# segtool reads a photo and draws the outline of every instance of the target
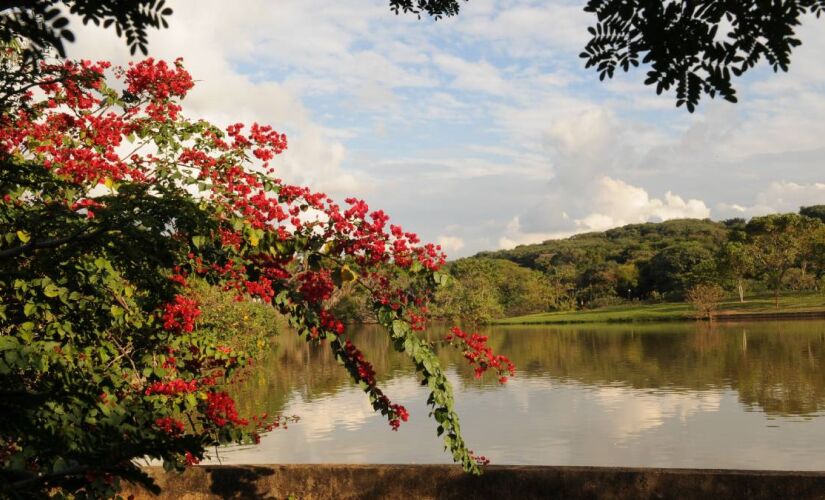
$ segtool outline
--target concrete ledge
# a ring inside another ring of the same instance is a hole
[[[284,499],[291,496],[301,499],[343,499],[366,498],[397,499],[503,499],[507,498],[526,499],[550,498],[575,499],[700,499],[704,500],[734,498],[761,499],[825,499],[825,473],[721,470],[531,466],[490,466],[484,475],[477,477],[466,475],[455,465],[252,465],[248,466],[203,466],[191,468],[183,474],[168,474],[159,468],[146,468],[164,490],[159,498],[139,489],[125,490],[124,495],[134,494],[136,498],[156,498],[182,500],[196,500],[234,498]]]

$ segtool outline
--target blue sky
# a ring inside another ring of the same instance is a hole
[[[796,211],[800,205],[825,203],[825,119],[825,66],[819,62],[825,46],[825,22],[809,19],[799,31],[804,44],[796,51],[790,73],[775,75],[765,67],[739,82],[740,104],[706,100],[693,116],[673,106],[673,96],[658,96],[642,83],[644,71],[636,71],[604,83],[578,59],[592,18],[581,10],[584,0],[469,0],[459,17],[435,22],[391,14],[385,0],[249,0],[233,4],[206,0],[176,2],[170,29],[150,35],[151,55],[171,59],[181,55],[199,84],[184,104],[188,113],[226,124],[242,120],[269,123],[290,135],[290,149],[280,158],[281,176],[340,198],[357,195],[430,241],[439,241],[454,257],[629,223],[681,217],[744,217],[775,211]],[[69,56],[127,61],[130,56],[112,33],[75,23],[79,40]]]

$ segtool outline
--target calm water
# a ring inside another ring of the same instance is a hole
[[[502,388],[494,380],[476,381],[458,352],[445,347],[439,353],[455,389],[465,437],[473,449],[500,464],[593,465],[724,468],[825,470],[825,321],[722,324],[712,328],[694,323],[633,326],[523,327],[487,328],[492,347],[510,356],[518,366],[517,376]],[[425,406],[426,391],[418,385],[407,358],[392,353],[385,335],[373,327],[364,327],[353,338],[376,367],[388,395],[411,410],[411,419],[394,433],[383,418],[373,413],[364,394],[351,384],[325,348],[310,348],[290,335],[283,335],[270,358],[238,388],[239,404],[245,413],[269,411],[301,416],[301,422],[265,435],[259,447],[229,449],[220,453],[224,463],[449,463]],[[442,332],[427,332],[434,339]]]

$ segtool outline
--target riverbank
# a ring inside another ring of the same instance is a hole
[[[248,498],[352,499],[357,498],[405,499],[499,498],[632,499],[676,498],[683,499],[722,499],[735,498],[762,499],[793,498],[797,499],[822,498],[825,494],[825,473],[721,470],[596,467],[516,466],[490,466],[484,475],[476,477],[463,473],[458,466],[447,465],[253,465],[247,466],[211,466],[193,467],[182,474],[166,473],[160,468],[145,468],[163,489],[162,495],[156,497],[136,487],[122,493],[127,496],[133,494],[136,499],[149,498],[161,500]]]
[[[559,324],[657,322],[694,320],[696,316],[695,310],[691,304],[683,302],[648,304],[643,303],[614,306],[591,310],[564,312],[541,313],[497,320],[494,324]],[[734,297],[721,302],[715,318],[721,321],[785,319],[808,319],[825,318],[825,293],[797,293],[780,296],[779,308],[775,308],[773,296],[766,294],[748,297],[743,304]]]

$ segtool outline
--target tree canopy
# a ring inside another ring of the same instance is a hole
[[[75,38],[73,33],[69,28],[70,21],[63,13],[63,9],[74,15],[81,17],[84,24],[92,23],[106,28],[113,27],[119,37],[124,37],[132,55],[139,51],[147,55],[147,28],[168,28],[167,18],[174,11],[166,5],[165,0],[138,0],[116,1],[82,0],[8,0],[0,3],[0,41],[8,45],[14,38],[22,38],[28,42],[24,55],[36,59],[53,47],[61,57],[65,57],[64,42],[73,42]]]
[[[694,0],[688,1],[636,0],[587,0],[584,10],[596,16],[595,26],[588,28],[591,37],[581,54],[587,68],[595,67],[600,79],[613,78],[617,68],[626,72],[642,64],[650,65],[645,83],[654,86],[658,94],[675,88],[677,106],[685,106],[690,112],[694,111],[702,96],[721,97],[731,102],[738,101],[732,80],[756,66],[763,58],[774,71],[788,71],[792,49],[801,44],[794,31],[805,14],[813,14],[819,17],[825,10],[825,0],[766,1],[762,0]],[[460,0],[389,0],[393,10],[417,13],[425,12],[434,17],[458,15],[461,4]]]
[[[439,292],[439,314],[461,316],[461,308],[452,304],[469,304],[470,300],[461,300],[463,290],[492,290],[507,276],[520,276],[514,268],[489,264],[505,259],[536,273],[542,286],[522,293],[521,303],[531,304],[531,313],[580,308],[594,308],[635,300],[683,300],[690,289],[700,285],[717,284],[737,293],[743,302],[747,292],[772,292],[777,296],[783,288],[800,291],[821,289],[825,282],[825,224],[815,216],[822,206],[801,207],[800,214],[776,214],[750,219],[733,219],[722,222],[692,219],[672,220],[659,223],[633,224],[600,232],[589,233],[493,252],[482,252],[473,257],[449,264],[449,270],[461,286],[451,286]],[[495,319],[510,315],[500,294],[488,293],[481,317]],[[482,279],[456,270],[481,268],[486,269]],[[542,297],[541,301],[527,300],[523,297]]]
[[[774,71],[789,71],[791,51],[801,43],[794,31],[806,13],[818,16],[825,10],[825,0],[766,1],[762,0],[703,0],[681,1],[637,0],[589,0],[584,10],[596,15],[597,25],[588,29],[592,37],[581,56],[586,60],[586,66],[596,68],[601,79],[612,78],[617,68],[627,71],[641,63],[650,65],[645,84],[655,86],[658,95],[675,87],[677,107],[684,105],[692,112],[703,94],[736,102],[736,92],[732,84],[732,77],[738,77],[755,66],[764,58]]]

